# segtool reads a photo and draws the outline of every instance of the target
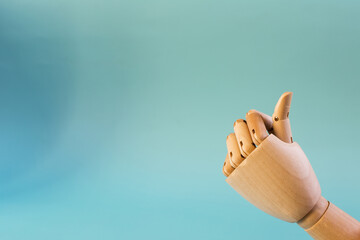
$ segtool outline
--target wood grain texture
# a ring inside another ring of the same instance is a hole
[[[306,232],[316,240],[360,240],[360,223],[355,219],[334,205],[334,204],[330,203],[328,208],[325,213],[320,219],[320,220],[311,227],[305,230]]]
[[[250,110],[246,115],[247,122],[241,119],[237,120],[234,125],[235,134],[230,134],[227,140],[228,153],[223,170],[227,177],[226,181],[241,195],[251,203],[268,214],[288,222],[296,222],[312,237],[316,240],[360,240],[360,223],[349,215],[322,197],[319,183],[309,161],[298,144],[293,142],[289,118],[289,114],[292,96],[292,92],[286,92],[280,98],[271,117],[255,110]],[[256,149],[252,142],[259,146]]]
[[[310,212],[303,218],[299,221],[297,222],[299,226],[300,226],[304,229],[307,229],[311,227],[317,222],[319,221],[319,220],[324,214],[328,208],[330,203],[323,197],[322,196]]]
[[[285,92],[280,98],[277,103],[275,107],[274,112],[272,117],[273,121],[273,131],[274,135],[278,137],[281,140],[287,143],[292,143],[293,141],[290,123],[289,116],[290,109],[293,93],[291,92]]]
[[[236,191],[251,203],[268,214],[288,222],[297,222],[303,218],[314,207],[321,197],[321,192],[319,183],[313,170],[305,154],[297,143],[285,143],[272,134],[271,134],[235,169],[226,180]]]

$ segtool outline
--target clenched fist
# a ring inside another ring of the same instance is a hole
[[[271,132],[281,140],[288,143],[293,142],[289,119],[289,114],[292,96],[292,92],[285,92],[280,98],[275,107],[273,117],[270,116],[255,110],[250,110],[246,115],[246,121],[242,119],[238,119],[234,124],[234,133],[229,134],[226,140],[228,151],[223,168],[223,172],[227,177],[256,147],[256,145],[260,145],[262,141],[266,139]]]
[[[280,98],[271,117],[256,110],[250,110],[246,115],[246,120],[240,119],[234,123],[234,133],[229,134],[226,141],[228,151],[223,168],[223,172],[229,185],[247,200],[258,208],[275,217],[288,222],[296,222],[316,240],[360,240],[360,223],[321,196],[321,188],[310,163],[301,148],[293,139],[290,126],[289,115],[292,93],[287,91]]]

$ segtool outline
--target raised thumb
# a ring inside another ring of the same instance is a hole
[[[293,93],[291,92],[286,92],[282,94],[282,95],[279,99],[275,107],[274,112],[272,117],[273,119],[273,132],[277,137],[283,141],[288,143],[292,143],[293,141],[291,131],[290,123],[289,119],[289,115],[291,103]]]

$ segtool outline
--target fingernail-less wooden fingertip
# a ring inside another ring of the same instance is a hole
[[[240,119],[234,123],[234,131],[241,154],[244,158],[248,156],[255,148],[255,145],[254,145],[250,134],[249,131],[247,123],[244,120]]]
[[[289,143],[293,142],[290,124],[289,117],[290,108],[291,104],[292,96],[292,92],[285,92],[280,98],[276,104],[273,116],[273,133],[280,139],[285,142]]]
[[[226,142],[228,150],[229,156],[229,161],[232,167],[235,168],[244,160],[244,156],[242,156],[240,151],[239,147],[235,133],[232,133],[228,135]]]

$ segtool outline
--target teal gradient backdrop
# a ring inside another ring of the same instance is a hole
[[[265,214],[247,202],[226,184],[221,171],[226,152],[225,138],[232,130],[233,122],[252,108],[271,114],[278,98],[284,91],[294,91],[291,118],[294,140],[300,144],[310,160],[321,184],[324,196],[356,218],[360,220],[360,159],[359,154],[360,80],[360,3],[356,1],[209,1],[193,0],[171,1],[162,0],[146,1],[73,1],[19,0],[0,3],[0,198],[0,240],[155,239],[311,239],[297,225],[283,222]]]

